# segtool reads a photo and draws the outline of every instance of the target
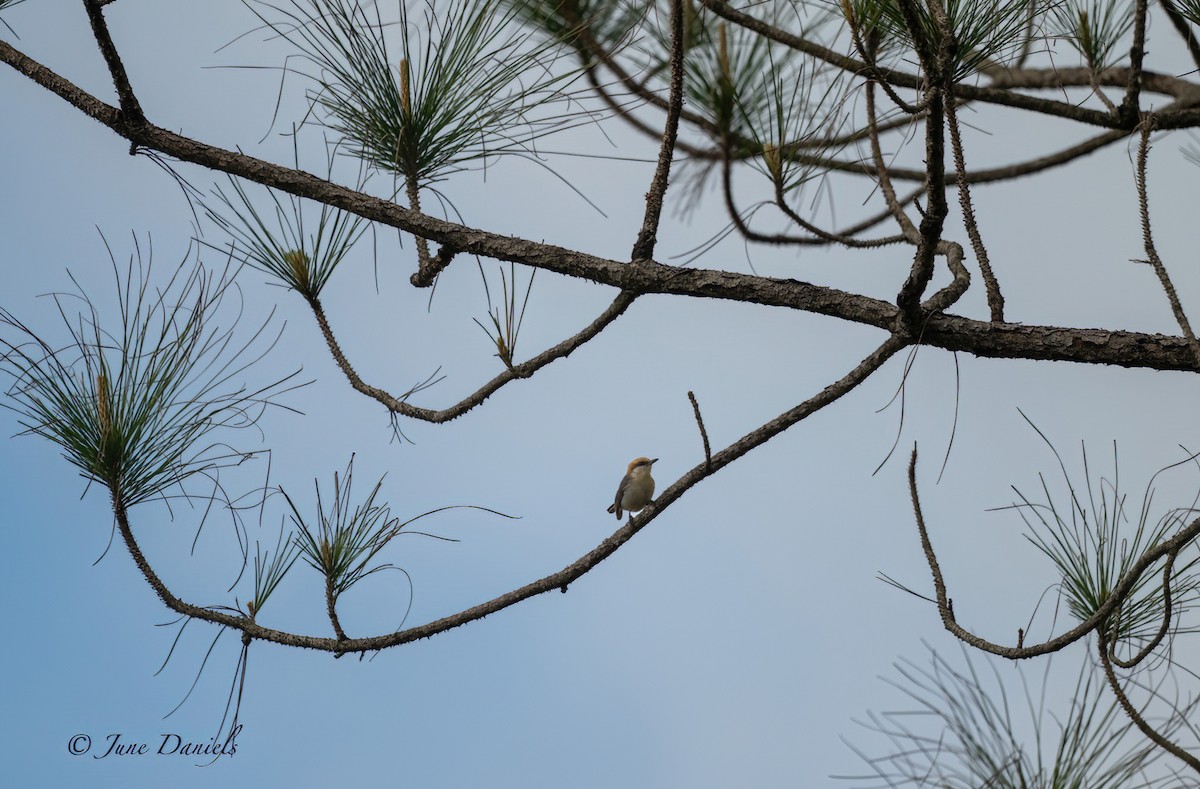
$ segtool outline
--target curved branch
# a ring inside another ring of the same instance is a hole
[[[1108,656],[1113,663],[1124,669],[1132,669],[1146,659],[1162,641],[1169,631],[1172,618],[1172,603],[1171,578],[1177,553],[1171,553],[1167,557],[1163,570],[1162,596],[1164,612],[1159,630],[1153,638],[1132,658],[1126,661],[1116,656],[1115,651],[1117,640],[1117,628],[1116,623],[1112,626],[1107,648]],[[1116,618],[1119,619],[1119,611]]]
[[[908,471],[908,480],[920,540],[934,583],[936,602],[945,629],[965,643],[980,650],[1013,660],[1036,657],[1060,650],[1100,628],[1126,599],[1147,569],[1165,556],[1173,556],[1200,534],[1200,516],[1171,538],[1146,551],[1116,582],[1108,599],[1087,619],[1065,633],[1037,645],[1010,647],[1000,645],[981,638],[958,624],[937,558],[928,535],[919,500],[916,481],[917,450],[914,445]]]
[[[296,634],[264,627],[251,618],[193,605],[176,597],[150,566],[135,539],[129,524],[127,508],[116,492],[112,493],[112,506],[121,536],[135,563],[159,598],[171,609],[186,616],[239,630],[247,637],[292,646],[338,653],[374,651],[424,639],[483,618],[532,597],[566,587],[611,555],[698,483],[853,390],[907,344],[907,340],[891,335],[885,342],[842,378],[828,385],[819,393],[747,434],[705,462],[694,467],[661,493],[659,497],[591,551],[564,569],[483,603],[429,623],[380,636],[342,640]]]
[[[851,235],[869,228],[893,215],[889,208],[840,234],[830,233],[803,219],[786,204],[781,178],[774,178],[775,203],[787,217],[812,236],[799,236],[786,233],[766,234],[751,229],[736,204],[732,189],[732,157],[727,149],[721,165],[721,176],[722,192],[727,211],[739,233],[749,241],[778,245],[819,246],[837,244],[851,248],[877,248],[903,242],[907,239],[903,234],[873,239],[856,239]]]
[[[528,378],[541,368],[572,353],[576,349],[596,336],[626,311],[636,298],[635,294],[624,290],[599,317],[578,333],[527,361],[508,368],[469,396],[448,408],[437,410],[413,406],[405,401],[407,395],[396,397],[383,390],[365,383],[353,368],[341,349],[332,330],[319,299],[314,297],[307,300],[336,363],[354,389],[384,405],[392,413],[432,423],[444,423],[459,417],[482,403],[504,385],[514,380]]]
[[[1125,713],[1143,734],[1157,745],[1186,763],[1194,770],[1200,773],[1200,760],[1152,728],[1136,709],[1123,691],[1114,672],[1102,639],[1098,643],[1098,652],[1109,685]]]
[[[786,216],[801,227],[818,238],[812,239],[799,238],[791,243],[814,245],[837,243],[850,247],[873,248],[904,242],[905,238],[902,234],[871,239],[854,239],[857,234],[883,222],[893,215],[891,209],[886,207],[876,214],[840,231],[828,232],[806,221],[787,204],[781,182],[776,182],[775,187],[775,203]],[[911,203],[924,193],[925,189],[922,185],[905,197],[901,204]]]

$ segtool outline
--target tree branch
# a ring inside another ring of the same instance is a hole
[[[319,299],[315,298],[307,300],[336,363],[354,389],[380,403],[395,414],[437,424],[453,420],[481,404],[504,385],[514,380],[531,377],[536,371],[557,360],[565,357],[596,336],[626,311],[636,298],[635,294],[623,290],[600,316],[578,333],[525,362],[508,368],[469,396],[445,409],[437,410],[414,406],[404,401],[408,394],[398,397],[364,382],[345,356],[332,330]]]
[[[989,87],[959,85],[956,90],[961,98],[1029,110],[1106,128],[1119,128],[1120,122],[1109,113],[1089,109],[1065,102],[1044,99]],[[864,63],[770,25],[730,7],[725,0],[700,0],[703,5],[727,20],[744,27],[766,38],[810,55],[853,74],[870,75],[870,67]],[[880,67],[877,74],[892,85],[913,88],[922,88],[922,79],[918,76]]]
[[[1146,170],[1149,148],[1149,141],[1153,128],[1153,121],[1147,118],[1142,125],[1137,160],[1136,185],[1143,236],[1144,249],[1149,263],[1154,270],[1166,295],[1173,314],[1194,353],[1198,364],[1200,364],[1200,342],[1193,331],[1173,284],[1154,244],[1148,202],[1148,191],[1146,179]]]
[[[980,234],[968,185],[965,179],[966,167],[955,103],[951,99],[946,106],[946,114],[951,140],[951,145],[958,176],[958,192],[964,223],[984,281],[991,320],[995,322],[1003,322],[1004,299],[991,266],[989,257]]]
[[[1140,731],[1149,739],[1160,747],[1183,761],[1194,770],[1200,773],[1200,760],[1152,728],[1136,709],[1122,689],[1112,667],[1103,639],[1098,639],[1098,653],[1109,685],[1123,710]]]
[[[646,196],[646,206],[642,227],[638,234],[631,253],[631,261],[636,262],[653,259],[665,193],[667,189],[671,165],[674,155],[683,100],[684,76],[684,37],[682,0],[672,0],[670,23],[671,27],[670,86],[667,116],[655,173]]]
[[[515,262],[641,294],[655,293],[726,299],[806,311],[891,330],[896,314],[896,306],[884,301],[791,279],[770,278],[713,270],[685,268],[649,262],[634,266],[555,246],[496,234],[409,211],[395,203],[360,193],[310,174],[195,141],[151,124],[131,125],[116,108],[104,103],[0,40],[0,60],[128,140],[170,156],[343,209],[373,221],[421,235],[462,252]],[[922,343],[986,357],[1060,360],[1168,370],[1200,371],[1185,340],[1160,335],[1098,329],[997,324],[951,315],[934,315],[922,326]],[[1154,116],[1159,124],[1170,121],[1167,114]]]
[[[118,96],[121,110],[130,123],[144,123],[146,119],[130,83],[128,75],[120,58],[107,26],[102,9],[106,3],[99,0],[84,0],[84,4],[96,42],[108,68]]]
[[[1171,538],[1147,550],[1115,583],[1109,596],[1091,616],[1067,632],[1036,645],[1011,647],[996,644],[979,637],[958,624],[937,558],[928,535],[918,495],[916,479],[917,450],[914,445],[908,471],[908,480],[920,540],[934,583],[936,603],[945,629],[965,643],[978,649],[1009,659],[1026,659],[1058,651],[1099,629],[1124,602],[1147,569],[1164,557],[1174,556],[1200,534],[1200,516]]]
[[[584,575],[616,551],[667,509],[695,485],[854,389],[909,343],[905,339],[893,335],[842,378],[828,385],[817,394],[751,432],[712,457],[711,461],[695,466],[660,494],[658,498],[587,554],[559,571],[481,604],[426,624],[374,637],[345,639],[306,636],[264,627],[248,616],[238,616],[190,604],[174,596],[149,564],[136,541],[129,524],[127,508],[116,492],[112,493],[112,505],[120,534],[135,563],[159,598],[171,609],[186,616],[239,630],[248,637],[286,645],[338,653],[374,651],[424,639],[483,618],[534,596],[565,587]]]

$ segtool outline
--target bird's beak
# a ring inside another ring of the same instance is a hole
[[[652,465],[657,462],[658,459],[656,458],[657,459],[652,459],[649,461],[649,465]]]

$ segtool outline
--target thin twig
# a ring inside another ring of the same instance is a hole
[[[469,396],[444,409],[436,410],[412,405],[404,401],[408,394],[398,397],[364,382],[347,359],[335,336],[319,298],[309,298],[308,302],[324,338],[336,363],[354,389],[384,405],[391,413],[433,423],[444,423],[460,416],[478,406],[503,386],[513,380],[529,378],[538,370],[556,360],[565,357],[597,335],[627,310],[637,295],[623,290],[604,312],[581,331],[525,362],[509,367]]]
[[[917,243],[919,237],[916,227],[907,215],[897,198],[891,178],[891,174],[884,160],[878,134],[874,131],[876,124],[874,81],[868,80],[865,87],[865,104],[871,149],[877,181],[891,215],[895,218],[902,232],[913,244]]]
[[[705,455],[705,465],[706,471],[711,472],[711,467],[712,459],[709,441],[698,403],[693,391],[688,391],[688,397],[693,407],[695,418],[699,429],[703,444]]]
[[[1200,364],[1200,343],[1191,327],[1178,295],[1154,244],[1148,202],[1148,191],[1146,177],[1146,171],[1149,148],[1149,140],[1154,128],[1153,119],[1147,118],[1142,122],[1137,161],[1136,184],[1143,235],[1144,249],[1149,263],[1153,268],[1166,295],[1174,316],[1195,356],[1196,360]]]
[[[989,257],[978,228],[968,184],[965,179],[966,167],[956,109],[954,100],[946,103],[946,114],[951,140],[951,145],[958,177],[958,192],[964,223],[984,281],[991,320],[995,322],[1003,322],[1004,299],[991,266]]]
[[[1124,669],[1132,669],[1142,662],[1153,652],[1166,636],[1169,631],[1172,618],[1172,607],[1173,603],[1171,585],[1171,579],[1177,554],[1173,553],[1168,555],[1163,570],[1162,595],[1163,615],[1159,630],[1155,636],[1132,658],[1128,660],[1124,660],[1116,656],[1115,651],[1118,639],[1118,628],[1115,623],[1110,628],[1111,632],[1108,647],[1108,654],[1113,663]]]

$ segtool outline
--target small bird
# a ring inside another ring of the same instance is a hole
[[[624,516],[624,511],[637,512],[653,501],[655,483],[651,475],[651,466],[658,460],[639,457],[629,463],[627,470],[617,489],[614,502],[607,510],[619,520]]]

